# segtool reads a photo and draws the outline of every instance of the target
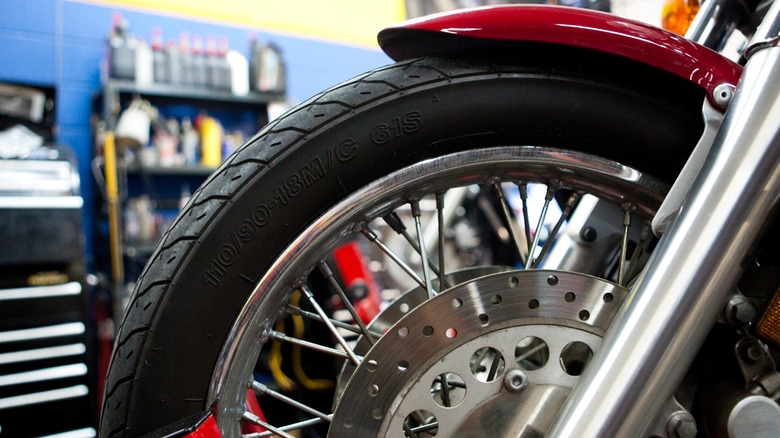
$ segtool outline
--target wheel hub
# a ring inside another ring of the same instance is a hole
[[[352,371],[335,412],[329,436],[413,436],[418,437],[467,435],[472,436],[517,436],[525,432],[544,433],[592,355],[599,347],[603,335],[627,294],[625,289],[607,281],[577,273],[535,270],[497,273],[458,285],[415,307],[398,320],[367,353],[358,367]]]

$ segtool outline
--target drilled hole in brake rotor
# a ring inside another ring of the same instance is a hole
[[[431,387],[431,395],[434,401],[440,406],[445,408],[458,406],[465,398],[466,392],[466,384],[462,377],[455,373],[446,372],[436,377],[433,381]]]
[[[482,347],[473,353],[470,359],[470,369],[474,377],[481,382],[490,382],[494,380],[503,373],[505,366],[505,362],[502,354],[494,348],[490,347]]]
[[[545,366],[549,359],[549,348],[547,344],[543,339],[534,336],[530,336],[522,339],[517,345],[515,349],[515,358],[516,362],[520,368],[526,371],[535,371]]]
[[[589,362],[593,355],[593,352],[587,344],[575,340],[564,347],[559,358],[562,369],[568,374],[572,376],[580,376]]]

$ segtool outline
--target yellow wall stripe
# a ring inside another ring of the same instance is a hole
[[[377,47],[376,38],[377,32],[385,27],[405,20],[405,8],[403,0],[197,0],[81,0],[90,3],[110,4],[171,12],[176,14],[232,23],[260,29],[369,47]]]

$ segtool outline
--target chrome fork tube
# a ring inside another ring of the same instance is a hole
[[[780,74],[780,46],[756,51],[749,61],[713,146],[711,154],[693,185],[678,217],[664,236],[629,298],[605,337],[602,346],[592,360],[546,436],[551,437],[642,437],[680,383],[742,273],[753,245],[771,214],[780,191]]]

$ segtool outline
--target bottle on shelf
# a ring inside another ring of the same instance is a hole
[[[216,67],[215,84],[216,88],[224,90],[231,90],[231,70],[227,58],[229,47],[227,37],[221,35],[218,45],[215,69]]]
[[[191,119],[188,117],[183,117],[181,125],[181,140],[182,154],[184,157],[184,163],[188,166],[194,166],[198,165],[198,152],[200,141],[199,135],[192,125]]]
[[[117,12],[113,17],[113,21],[112,28],[108,37],[109,76],[114,78],[135,80],[135,40],[129,36],[129,23]]]
[[[222,160],[222,142],[223,132],[220,123],[216,119],[202,114],[199,118],[199,127],[201,143],[201,165],[205,167],[213,168],[218,166]]]
[[[253,90],[264,91],[284,92],[286,89],[286,68],[281,50],[276,44],[266,41],[259,41],[253,37],[251,43],[250,80],[250,85]]]
[[[175,84],[182,84],[182,67],[181,58],[178,45],[175,41],[171,40],[167,42],[166,53],[166,74],[169,82]]]
[[[157,83],[165,83],[169,81],[166,57],[166,54],[164,50],[162,33],[160,29],[153,29],[152,34],[153,68],[154,76],[154,81]]]
[[[192,67],[191,76],[192,84],[197,87],[201,87],[206,86],[207,82],[206,75],[206,65],[203,48],[203,41],[201,35],[194,35],[192,42]]]
[[[218,72],[217,45],[216,37],[209,35],[206,40],[206,54],[205,61],[206,83],[205,85],[210,88],[218,88]]]
[[[136,43],[135,58],[135,83],[140,86],[148,85],[154,82],[154,74],[153,53],[151,48],[147,42],[143,39],[139,38]]]
[[[181,67],[181,83],[184,85],[193,85],[192,74],[193,64],[192,53],[189,34],[185,32],[181,32],[179,40],[179,52]]]

